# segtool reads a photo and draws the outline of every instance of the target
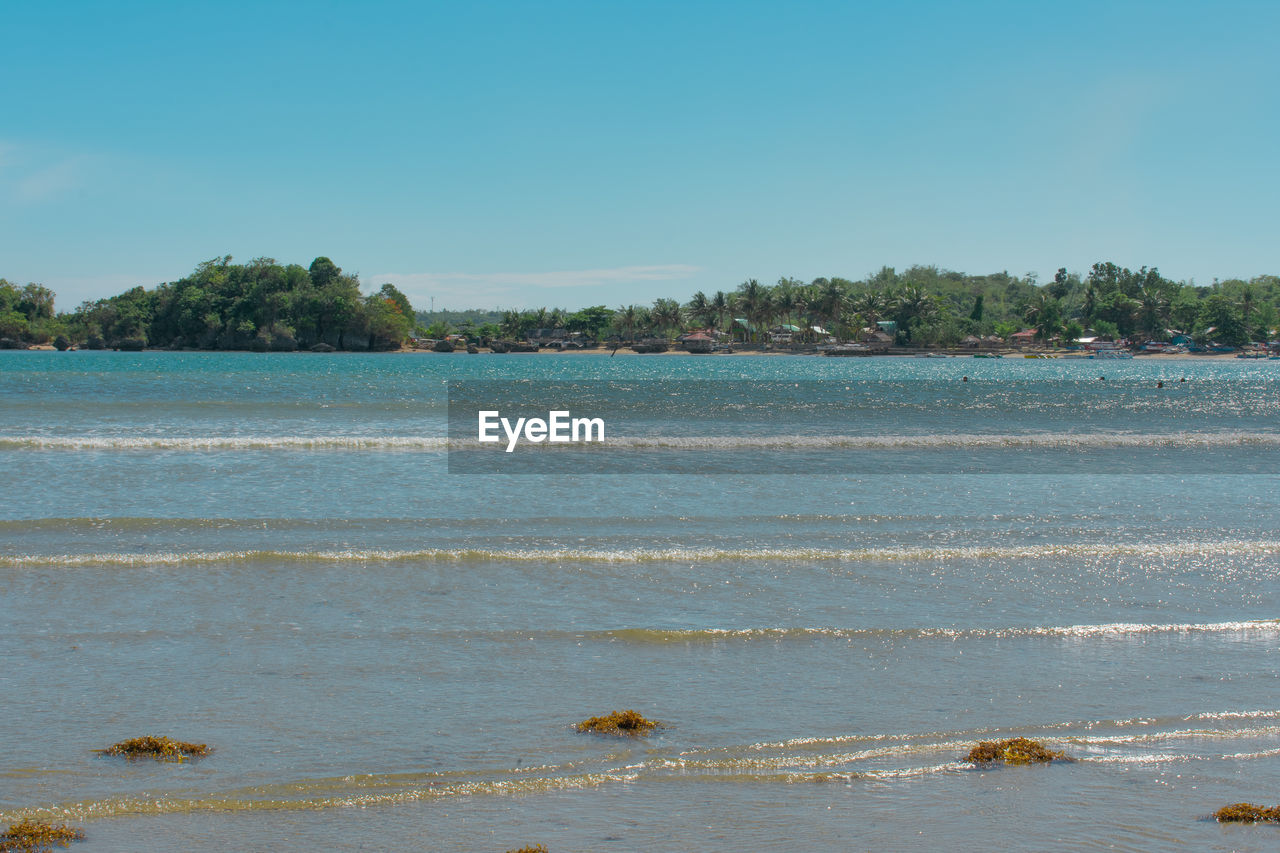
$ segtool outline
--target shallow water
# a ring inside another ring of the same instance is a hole
[[[732,849],[1276,849],[1275,828],[1222,826],[1202,818],[1241,799],[1271,805],[1280,782],[1280,593],[1275,363],[1226,360],[1110,363],[956,359],[663,358],[0,352],[0,447],[10,498],[0,512],[0,695],[0,822],[28,815],[77,821],[90,836],[84,850],[504,850],[540,841],[553,851]],[[448,473],[446,383],[513,380],[583,384],[612,406],[647,412],[662,438],[627,448],[640,461],[623,473]],[[978,769],[959,761],[975,741],[1017,735],[1040,737],[1079,761],[1045,767]],[[91,750],[146,732],[211,743],[213,756],[176,766],[99,758]],[[791,382],[800,391],[793,420],[732,419],[744,383]],[[571,724],[589,715],[632,706],[667,725],[639,742],[577,734]],[[693,428],[664,408],[694,387],[716,416]],[[855,410],[830,415],[830,382],[862,391]],[[719,401],[703,378],[735,390]],[[628,397],[599,380],[629,383]]]

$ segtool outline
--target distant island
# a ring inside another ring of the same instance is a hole
[[[20,288],[0,278],[0,338],[29,343],[53,343],[90,348],[140,349],[145,348],[281,351],[314,348],[377,350],[398,349],[414,330],[414,312],[406,296],[389,283],[370,296],[361,295],[359,278],[345,273],[328,258],[318,257],[307,268],[296,264],[282,265],[270,258],[257,258],[245,264],[233,264],[230,255],[200,263],[190,276],[149,290],[139,286],[113,297],[80,304],[72,313],[54,313],[54,294],[37,283]]]
[[[404,293],[388,282],[366,296],[357,277],[346,273],[327,257],[318,257],[307,267],[261,257],[239,265],[226,256],[199,263],[188,277],[148,289],[138,286],[110,298],[83,303],[72,312],[56,313],[54,292],[36,283],[21,286],[0,278],[0,347],[47,345],[65,348],[248,350],[396,350],[415,338],[485,345],[492,341],[529,341],[557,332],[592,341],[672,340],[686,331],[703,330],[741,343],[847,341],[877,333],[895,345],[922,348],[953,347],[970,340],[1028,340],[1069,345],[1085,335],[1169,342],[1174,337],[1232,347],[1275,338],[1280,320],[1280,276],[1262,275],[1249,280],[1231,279],[1202,286],[1163,278],[1155,267],[1131,270],[1107,261],[1094,264],[1085,276],[1059,269],[1051,282],[1040,285],[1034,275],[972,275],[919,265],[899,273],[889,266],[862,280],[819,278],[809,282],[787,277],[770,286],[750,278],[731,291],[695,292],[686,303],[663,298],[650,305],[523,310],[415,311]]]

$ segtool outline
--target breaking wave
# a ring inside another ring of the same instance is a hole
[[[889,783],[981,771],[963,758],[976,742],[1020,735],[1044,739],[1052,747],[1065,749],[1076,762],[1099,765],[1160,766],[1168,763],[1263,760],[1280,756],[1280,726],[1179,728],[1180,718],[1151,719],[1059,721],[1029,728],[877,733],[801,737],[780,741],[686,748],[656,742],[639,753],[629,750],[590,759],[473,771],[446,769],[423,772],[373,772],[334,777],[282,779],[247,787],[200,793],[180,789],[24,807],[0,812],[0,821],[31,819],[57,821],[204,812],[255,812],[304,811],[392,805],[482,797],[524,796],[578,790],[590,790],[616,784],[639,785],[677,781],[699,785],[765,785]],[[1207,719],[1230,718],[1238,713],[1280,715],[1280,711],[1239,712],[1227,711],[1191,715]],[[1070,774],[1071,763],[1056,768]]]
[[[1115,623],[1092,625],[1010,627],[988,628],[913,628],[891,629],[859,628],[787,628],[663,630],[649,629],[630,629],[596,632],[579,632],[573,636],[655,644],[680,643],[692,644],[731,641],[778,641],[828,638],[833,639],[1005,639],[1036,638],[1097,639],[1166,634],[1175,635],[1243,633],[1280,634],[1280,618],[1210,623]]]
[[[433,548],[398,550],[393,549],[255,550],[0,555],[0,566],[18,567],[141,566],[263,561],[285,561],[303,563],[430,562],[622,563],[752,561],[919,562],[942,562],[968,560],[1076,559],[1134,556],[1163,559],[1220,554],[1236,556],[1280,554],[1280,540],[1221,540],[1206,542],[1160,543],[1089,543],[983,547],[827,549],[821,548],[704,548],[690,547],[601,549],[579,548]]]
[[[1280,447],[1280,433],[1227,431],[1215,432],[1132,433],[1114,432],[1057,432],[997,434],[851,435],[702,435],[610,436],[602,442],[588,443],[521,445],[521,450],[690,450],[713,451],[760,450],[812,450],[1047,449],[1174,448],[1198,449],[1247,446]],[[123,451],[153,450],[202,452],[246,450],[355,451],[440,451],[453,450],[504,452],[506,443],[482,444],[470,439],[452,439],[441,436],[363,435],[323,436],[0,436],[0,450]]]
[[[1232,447],[1245,445],[1280,446],[1280,433],[1235,432],[1119,433],[1075,433],[1069,432],[990,434],[861,435],[683,436],[617,437],[592,446],[599,448],[728,450],[751,449],[829,449],[904,450],[920,449],[1055,448],[1077,449],[1162,447],[1181,448]]]
[[[447,449],[447,439],[440,437],[418,436],[348,436],[190,436],[183,437],[163,436],[0,436],[0,450],[125,451],[163,450],[170,451],[278,450],[403,450],[442,451]]]

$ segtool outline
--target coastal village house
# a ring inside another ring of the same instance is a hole
[[[715,342],[713,335],[702,330],[680,335],[676,340],[687,353],[712,353]]]
[[[1028,329],[1017,332],[1010,336],[1010,339],[1013,344],[1020,347],[1034,344],[1036,337],[1036,330]]]
[[[870,350],[881,351],[886,351],[893,345],[894,337],[882,329],[878,328],[873,329],[869,327],[864,329],[859,336],[859,342],[866,344]]]

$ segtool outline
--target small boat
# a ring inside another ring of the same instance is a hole
[[[838,357],[847,356],[868,356],[873,354],[871,349],[867,345],[860,343],[850,343],[846,344],[830,345],[819,346],[818,349],[823,356]]]
[[[1003,354],[993,353],[977,353],[973,355],[973,358],[994,358],[996,359],[1003,358]]]

